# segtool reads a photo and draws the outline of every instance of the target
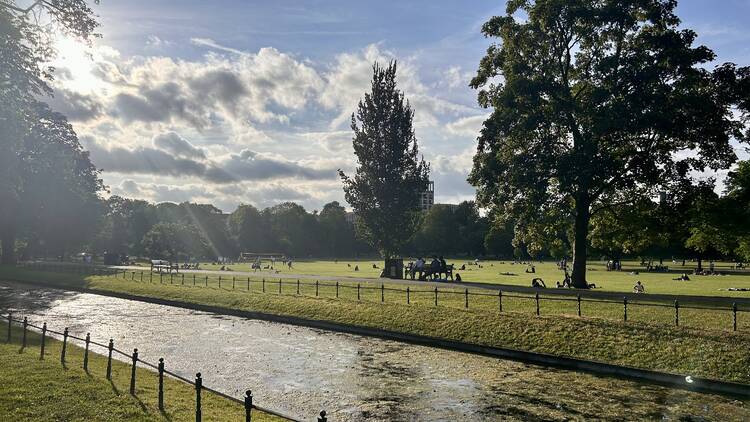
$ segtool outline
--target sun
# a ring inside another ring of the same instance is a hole
[[[79,41],[64,35],[58,35],[54,42],[54,47],[56,52],[56,56],[49,64],[57,69],[56,76],[56,85],[60,85],[71,90],[82,93],[89,93],[104,87],[104,82],[95,73],[97,61],[101,60],[101,56],[98,52],[96,46],[89,46]]]

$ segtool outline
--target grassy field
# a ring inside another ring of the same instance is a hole
[[[535,305],[528,298],[504,299],[504,312],[498,312],[495,296],[478,297],[465,308],[465,297],[459,293],[439,293],[439,306],[434,306],[434,292],[413,292],[408,305],[401,292],[385,291],[386,302],[380,304],[380,290],[360,291],[360,302],[356,296],[356,288],[339,288],[339,299],[335,298],[334,285],[318,286],[319,297],[315,297],[315,286],[301,286],[301,294],[297,296],[295,283],[282,284],[282,294],[278,295],[278,284],[266,282],[266,294],[261,294],[261,283],[251,283],[251,291],[244,290],[246,283],[237,282],[234,290],[227,279],[219,289],[217,279],[211,279],[208,288],[193,285],[147,283],[109,276],[82,276],[74,274],[35,272],[7,267],[0,269],[0,279],[42,281],[62,286],[83,286],[97,290],[119,292],[247,310],[373,327],[493,346],[532,351],[741,382],[750,384],[750,323],[747,314],[741,313],[740,332],[722,331],[718,326],[726,327],[731,318],[726,311],[681,311],[684,322],[678,327],[652,320],[658,317],[668,321],[673,317],[669,308],[654,308],[653,315],[632,309],[627,323],[622,323],[621,306],[611,307],[612,318],[588,316],[594,311],[593,304],[586,304],[582,318],[576,317],[572,302],[551,302],[542,306],[540,317],[526,309]]]
[[[164,396],[165,412],[158,410],[158,378],[156,373],[142,368],[137,368],[135,396],[129,394],[131,366],[113,359],[112,381],[106,379],[106,357],[90,352],[88,373],[83,370],[83,349],[71,344],[67,347],[65,368],[60,363],[61,342],[46,338],[45,360],[40,360],[40,336],[29,331],[27,347],[21,350],[22,327],[16,326],[13,330],[12,343],[0,343],[0,421],[81,421],[106,420],[129,421],[195,421],[195,387],[166,376]],[[205,420],[244,420],[244,407],[239,404],[205,391],[202,395],[202,415]],[[278,421],[282,420],[257,411],[253,411],[253,421]]]
[[[588,262],[588,282],[596,284],[597,288],[606,291],[631,292],[636,281],[640,280],[645,285],[647,293],[740,297],[750,298],[750,291],[745,292],[727,291],[728,288],[750,288],[750,271],[733,272],[732,274],[704,276],[690,275],[691,281],[678,281],[674,279],[679,277],[682,271],[691,273],[697,263],[687,261],[685,267],[681,266],[681,261],[674,263],[665,261],[672,272],[664,273],[644,272],[644,268],[634,261],[624,261],[622,271],[606,271],[606,262],[596,260]],[[530,286],[532,277],[541,277],[550,288],[564,278],[564,273],[558,269],[555,262],[535,262],[536,274],[525,274],[527,266],[523,264],[515,264],[511,261],[480,261],[481,268],[470,261],[449,259],[447,263],[453,263],[464,281],[499,284]],[[312,261],[295,261],[291,269],[278,262],[274,271],[266,270],[255,272],[256,276],[272,276],[276,274],[293,274],[337,277],[378,278],[384,262],[377,260],[341,261]],[[225,265],[233,271],[253,272],[248,263]],[[729,273],[733,264],[724,262],[716,263],[716,271]],[[218,270],[222,266],[210,263],[201,263],[201,270]],[[458,270],[462,265],[466,265],[466,270]],[[704,268],[708,269],[708,262],[704,262]]]

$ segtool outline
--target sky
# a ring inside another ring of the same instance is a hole
[[[430,162],[437,203],[453,203],[474,198],[474,190],[466,181],[472,162],[478,131],[488,111],[479,107],[468,83],[491,40],[485,39],[479,29],[490,16],[503,14],[506,2],[478,0],[464,1],[434,0],[430,1],[306,1],[104,0],[92,6],[99,18],[101,37],[89,47],[61,36],[57,41],[55,93],[50,105],[68,116],[112,194],[155,201],[211,203],[228,213],[241,203],[264,207],[291,200],[312,211],[335,199],[345,205],[337,168],[352,173],[356,163],[351,144],[350,116],[369,87],[373,63],[398,59],[398,83],[415,111],[415,128],[421,154]],[[750,65],[750,0],[682,0],[677,9],[684,26],[696,30],[700,42],[717,52],[717,61]]]

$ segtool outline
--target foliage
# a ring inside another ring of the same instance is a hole
[[[570,210],[574,236],[573,283],[585,288],[587,241],[591,216],[620,204],[651,197],[669,183],[688,177],[690,170],[725,169],[736,160],[729,138],[744,138],[742,118],[729,111],[744,100],[737,88],[747,80],[747,71],[727,63],[711,72],[704,67],[716,57],[706,46],[693,46],[697,33],[681,27],[675,12],[675,0],[633,0],[615,2],[541,0],[508,2],[505,16],[491,18],[481,29],[486,36],[499,38],[501,42],[490,46],[470,86],[479,89],[479,104],[494,110],[482,129],[470,181],[478,187],[478,202],[529,225],[552,210]]]
[[[82,211],[91,208],[80,208],[85,203],[97,200],[97,193],[104,188],[96,171],[83,151],[74,132],[63,116],[52,112],[38,98],[52,93],[50,83],[54,70],[44,66],[54,55],[48,30],[52,29],[86,41],[95,36],[93,32],[97,26],[93,13],[83,0],[57,0],[53,2],[36,2],[33,16],[18,9],[13,1],[0,3],[0,137],[3,141],[0,145],[0,239],[2,246],[2,262],[9,263],[15,262],[15,242],[17,236],[37,237],[45,230],[48,240],[55,244],[58,252],[67,248],[74,237],[63,238],[59,229],[77,227],[82,236],[93,225],[94,215]],[[43,220],[47,227],[33,225]]]
[[[145,235],[143,241],[143,247],[146,254],[153,259],[164,259],[174,261],[181,260],[186,261],[192,258],[201,257],[208,255],[209,244],[195,226],[175,223],[156,223]]]
[[[392,61],[386,69],[376,63],[373,67],[371,90],[359,103],[357,112],[352,115],[353,145],[358,161],[358,166],[353,179],[340,171],[344,186],[345,197],[357,215],[358,231],[385,258],[396,257],[417,229],[418,193],[426,188],[428,180],[429,167],[418,155],[417,142],[412,125],[413,111],[401,92],[396,87],[396,63]]]

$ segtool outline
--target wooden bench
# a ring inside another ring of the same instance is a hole
[[[164,273],[162,272],[170,273],[174,272],[179,273],[179,264],[172,264],[168,261],[160,260],[151,260],[151,272]]]

